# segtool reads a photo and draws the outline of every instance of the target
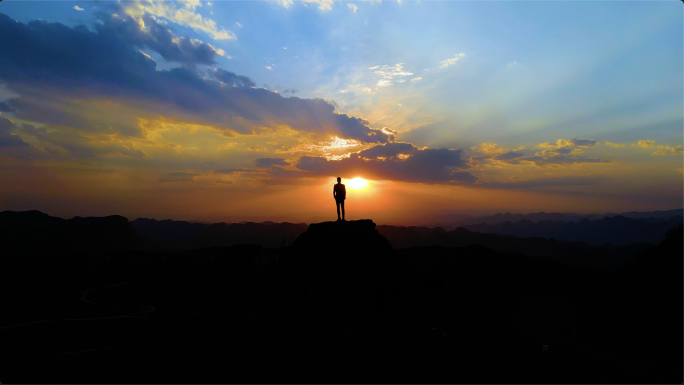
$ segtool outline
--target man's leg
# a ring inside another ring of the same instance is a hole
[[[338,200],[336,200],[337,211],[338,219],[340,219],[340,201]]]
[[[341,200],[340,203],[342,211],[342,217],[344,220],[345,216],[345,207],[344,205],[345,201],[343,200]],[[339,208],[338,210],[338,218],[339,216]]]

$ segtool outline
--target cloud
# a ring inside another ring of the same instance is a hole
[[[9,157],[25,161],[49,157],[53,155],[53,151],[37,148],[26,141],[16,133],[21,131],[20,127],[8,119],[0,117],[0,157]]]
[[[683,146],[681,145],[680,145],[673,147],[665,145],[660,145],[658,150],[652,153],[651,155],[657,156],[676,155],[680,154],[684,152]]]
[[[84,9],[78,6],[74,6],[74,9],[78,11],[84,11]]]
[[[243,168],[230,168],[226,169],[214,170],[215,173],[224,174],[232,174],[251,173],[258,173],[262,171],[257,169]]]
[[[510,151],[512,152],[508,152],[501,154],[496,155],[492,158],[496,160],[501,160],[505,161],[519,159],[524,157],[524,153],[518,152]]]
[[[539,144],[539,148],[544,149],[540,152],[538,152],[534,155],[541,156],[568,155],[580,156],[584,154],[584,148],[593,148],[599,143],[595,140],[581,139],[558,139],[555,143],[547,142]]]
[[[14,124],[9,120],[0,116],[0,148],[18,148],[31,146],[20,137],[14,134],[13,131],[15,128]]]
[[[27,124],[17,125],[5,118],[0,117],[0,146],[4,155],[26,160],[44,158],[61,158],[84,159],[107,155],[119,155],[140,158],[145,158],[147,154],[130,141],[125,141],[109,135],[93,135],[85,136],[72,132],[67,132],[59,130],[48,130],[42,127],[37,127]],[[31,144],[25,141],[25,137],[30,137]],[[23,138],[17,134],[21,134]]]
[[[632,146],[635,146],[645,148],[651,148],[655,146],[656,144],[657,143],[653,140],[640,140],[637,142],[632,144]]]
[[[328,11],[332,9],[332,5],[334,2],[334,0],[300,0],[304,5],[311,4],[318,4],[320,10],[324,10]],[[277,0],[277,3],[286,8],[290,8],[294,4],[294,0]]]
[[[375,86],[382,87],[390,85],[394,82],[392,81],[402,82],[401,78],[404,77],[413,75],[413,72],[408,71],[403,68],[404,63],[399,63],[392,66],[386,65],[370,67],[369,69],[374,70],[375,74],[380,75],[382,78]]]
[[[146,57],[151,60],[153,60],[152,57],[141,50],[138,51],[140,52]]]
[[[305,4],[309,3],[314,4],[318,4],[319,6],[318,8],[321,10],[326,10],[328,11],[332,9],[332,4],[335,2],[332,0],[300,0]]]
[[[351,148],[356,147],[363,146],[362,142],[354,139],[344,139],[334,136],[328,141],[318,142],[318,144],[312,143],[302,143],[288,148],[288,147],[283,146],[279,149],[275,150],[275,153],[282,154],[294,154],[298,152],[311,152],[315,151],[320,152],[327,158],[333,158],[346,157],[349,153],[340,155],[340,154],[346,151],[350,151]],[[382,131],[392,139],[392,135]]]
[[[43,145],[43,149],[51,151],[56,154],[65,155],[77,159],[82,159],[93,158],[97,156],[116,155],[127,156],[137,158],[144,158],[148,155],[131,141],[122,139],[108,133],[89,133],[89,135],[85,135],[73,130],[49,130],[44,127],[36,127],[26,124],[22,124],[20,130],[22,134],[31,136]]]
[[[579,141],[579,143],[595,145],[597,141],[589,140],[582,140],[574,139],[570,140],[566,139],[559,139],[555,142],[548,142],[540,143],[539,146],[541,148],[549,148],[553,149],[568,148],[578,145],[575,141]]]
[[[235,34],[230,31],[218,28],[215,21],[208,18],[203,18],[200,14],[196,13],[196,7],[201,6],[201,2],[180,2],[186,5],[182,8],[177,8],[174,2],[168,1],[139,0],[127,4],[123,12],[139,21],[145,22],[145,15],[151,15],[168,20],[177,24],[191,28],[197,31],[202,31],[208,34],[217,40],[223,40],[236,39]]]
[[[236,22],[235,25],[239,28],[243,27],[242,26],[239,22]]]
[[[0,112],[14,112],[15,110],[9,106],[6,102],[0,102]]]
[[[409,143],[395,142],[393,143],[389,143],[385,145],[380,145],[364,150],[359,153],[359,157],[367,159],[374,159],[380,157],[389,158],[393,158],[400,154],[412,154],[419,150],[413,145]]]
[[[598,158],[575,157],[571,157],[563,155],[554,155],[548,156],[532,156],[509,160],[511,164],[517,164],[520,162],[528,162],[532,163],[536,166],[541,168],[549,166],[562,166],[575,164],[596,163],[610,163],[610,161]]]
[[[472,161],[476,162],[487,161],[500,164],[513,165],[519,165],[523,162],[534,165],[539,168],[567,166],[567,165],[587,163],[609,163],[609,161],[598,158],[591,158],[585,157],[581,147],[585,148],[594,146],[598,143],[593,140],[571,139],[573,140],[559,139],[554,143],[550,142],[541,143],[539,146],[542,150],[537,152],[532,156],[525,154],[523,145],[513,150],[508,150],[499,146],[495,143],[483,143],[478,147],[470,148],[485,155],[473,156]]]
[[[268,150],[265,147],[257,145],[258,146],[247,147],[247,150],[260,152],[264,152]]]
[[[486,155],[492,155],[501,154],[506,152],[509,151],[505,149],[500,147],[495,143],[489,142],[484,142],[486,143],[482,143],[479,147],[477,146],[471,147],[472,151],[477,151],[485,154]]]
[[[86,91],[82,92],[84,96],[80,100],[76,97],[74,101],[58,93],[40,92],[40,88],[24,88],[11,85],[17,90],[23,93],[22,97],[10,99],[6,102],[14,111],[15,118],[36,123],[41,123],[52,127],[61,126],[79,129],[89,133],[107,134],[118,133],[127,136],[141,138],[145,136],[142,129],[133,121],[122,120],[121,117],[108,113],[106,106],[95,106],[92,111],[83,110],[89,103],[84,100],[86,94],[90,99],[90,94]]]
[[[164,174],[159,176],[159,182],[192,182],[196,180],[196,177],[201,174],[190,173],[186,172],[174,172],[172,173]]]
[[[610,179],[605,176],[567,176],[563,177],[558,177],[542,178],[522,181],[500,182],[486,182],[478,183],[473,187],[478,187],[494,189],[522,189],[542,187],[571,186],[596,185]]]
[[[612,147],[620,148],[624,148],[625,146],[625,144],[623,143],[616,143],[605,141],[603,141],[602,144]]]
[[[456,54],[453,58],[447,59],[443,61],[439,62],[440,66],[440,68],[444,68],[454,64],[463,57],[466,55],[463,53],[458,53],[460,54]]]
[[[288,170],[278,167],[271,167],[268,171],[268,178],[260,179],[260,182],[269,185],[304,185],[316,183],[316,178],[314,178],[308,173],[300,171]]]
[[[414,82],[419,81],[423,79],[422,77],[415,77],[417,78],[413,78],[412,77],[411,82]]]
[[[282,158],[260,158],[255,160],[257,167],[268,167],[276,165],[281,166],[287,166],[291,164],[287,162]]]
[[[321,99],[284,98],[279,94],[252,86],[253,80],[225,71],[213,71],[212,78],[204,78],[192,67],[173,68],[169,70],[156,70],[156,64],[137,49],[142,40],[140,26],[125,20],[106,20],[93,32],[84,27],[70,28],[61,24],[32,21],[27,24],[16,22],[4,14],[0,14],[0,35],[15,37],[0,40],[0,78],[10,90],[22,96],[7,101],[7,105],[15,111],[16,118],[46,124],[71,126],[90,131],[96,130],[120,132],[126,135],[144,137],[144,133],[132,118],[128,123],[123,117],[102,113],[87,119],[81,112],[84,103],[75,101],[103,99],[134,106],[142,105],[147,113],[158,115],[168,114],[190,116],[195,123],[211,126],[223,131],[250,134],[259,129],[289,126],[300,131],[329,137],[333,135],[369,143],[387,143],[392,136],[371,128],[366,120],[335,112],[335,107],[331,102]],[[184,60],[197,63],[210,60],[206,57],[201,60],[201,52],[181,51]],[[167,46],[160,43],[153,46],[163,52]],[[231,81],[231,86],[219,82],[216,77]],[[149,24],[149,30],[154,29],[156,24]]]
[[[225,150],[229,150],[233,148],[237,143],[238,142],[227,142],[225,143],[224,143],[217,148],[218,151]]]
[[[186,37],[176,37],[167,26],[147,14],[142,15],[137,21],[128,15],[118,16],[113,16],[100,13],[98,17],[103,22],[94,26],[100,36],[105,36],[123,43],[141,48],[149,48],[160,54],[165,60],[179,63],[213,65],[217,56],[225,56],[225,52],[199,40]],[[148,55],[144,55],[151,59]]]
[[[347,3],[347,6],[354,12],[352,13],[356,13],[358,9],[358,8],[355,4],[349,3]]]
[[[347,177],[361,176],[368,179],[397,181],[432,184],[467,184],[475,182],[477,178],[470,173],[461,169],[467,167],[461,150],[439,149],[425,149],[421,150],[410,144],[404,143],[390,143],[362,151],[357,154],[353,153],[350,157],[339,160],[329,160],[319,157],[302,157],[296,165],[298,169],[307,171],[316,176],[327,176],[331,175]],[[411,154],[407,157],[401,157],[402,154]]]
[[[256,87],[256,83],[250,78],[245,76],[236,75],[235,73],[221,69],[217,69],[215,68],[212,75],[216,79],[226,84],[231,86],[242,87]]]
[[[272,70],[272,67],[270,66],[265,66],[266,69],[271,70]]]
[[[527,162],[541,168],[547,167],[568,166],[566,165],[589,163],[609,163],[609,161],[598,158],[589,158],[575,154],[568,155],[567,149],[561,149],[557,150],[547,150],[537,153],[533,156],[526,156],[521,152],[509,152],[497,155],[482,157],[488,159],[511,165],[518,165],[522,162]]]
[[[573,145],[581,147],[595,147],[598,142],[594,140],[573,139],[572,139],[571,142]]]
[[[659,145],[653,140],[639,140],[638,142],[630,144],[632,146],[644,148],[656,148],[657,150],[650,155],[656,156],[677,155],[683,153],[684,149],[682,145],[673,146],[665,145]]]

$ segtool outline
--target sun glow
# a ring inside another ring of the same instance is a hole
[[[362,190],[368,187],[368,183],[366,180],[356,177],[358,178],[354,178],[347,181],[347,185],[351,188],[357,190]]]

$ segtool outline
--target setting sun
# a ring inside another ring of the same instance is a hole
[[[358,190],[362,190],[368,187],[368,182],[365,180],[357,177],[348,181],[347,184],[350,188]]]

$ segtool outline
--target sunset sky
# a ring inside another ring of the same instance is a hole
[[[201,221],[315,221],[336,218],[332,189],[335,177],[365,179],[365,186],[348,186],[347,219],[372,218],[378,223],[405,223],[438,213],[651,211],[681,208],[683,199],[684,81],[683,7],[680,1],[636,2],[520,2],[283,0],[279,1],[4,1],[0,10],[0,210],[39,210],[58,217],[113,215]]]

